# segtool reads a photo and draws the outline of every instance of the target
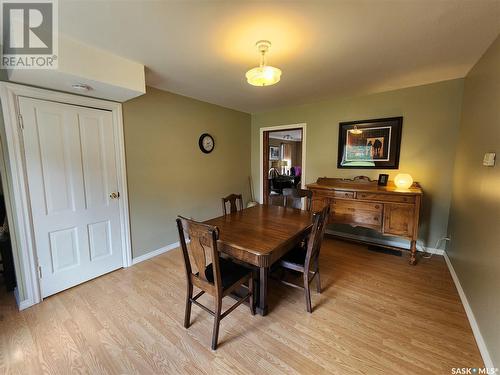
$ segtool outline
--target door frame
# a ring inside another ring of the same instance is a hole
[[[38,271],[38,265],[31,212],[22,133],[22,119],[19,112],[18,97],[24,97],[109,111],[112,113],[117,171],[118,188],[120,192],[119,207],[121,224],[123,260],[123,267],[128,267],[132,265],[129,214],[124,142],[122,108],[121,103],[70,94],[5,82],[0,82],[0,98],[3,115],[3,124],[0,123],[0,140],[2,144],[1,151],[3,155],[4,163],[0,163],[0,172],[4,172],[2,182],[6,199],[6,206],[12,240],[12,247],[15,259],[20,269],[16,269],[16,277],[18,285],[15,293],[18,306],[20,310],[41,302],[41,288]],[[24,288],[19,292],[20,287]]]
[[[306,170],[306,133],[307,123],[298,123],[296,124],[281,125],[265,127],[260,128],[259,158],[259,193],[260,191],[259,203],[262,204],[264,203],[264,172],[263,168],[264,160],[264,132],[285,130],[290,129],[302,129],[302,148],[301,183],[301,187],[304,188],[305,186]],[[266,150],[266,156],[268,151]]]

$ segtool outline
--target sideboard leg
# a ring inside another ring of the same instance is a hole
[[[411,249],[410,247],[411,252],[409,264],[412,265],[416,265],[417,261],[416,255],[417,253],[416,240],[412,240],[411,243]]]

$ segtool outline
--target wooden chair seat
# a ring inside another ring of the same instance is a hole
[[[231,287],[236,284],[240,285],[242,283],[246,282],[250,276],[250,272],[249,269],[237,264],[230,260],[219,257],[219,267],[221,276],[222,288],[224,292]],[[208,282],[214,283],[214,278],[213,263],[210,263],[205,270],[205,275]]]
[[[280,265],[281,265],[287,268],[291,268],[292,267],[304,269],[306,258],[307,253],[305,248],[300,247],[296,247],[290,251],[284,256],[280,259]]]

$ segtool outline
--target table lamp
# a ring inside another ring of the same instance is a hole
[[[284,174],[284,168],[288,166],[288,164],[287,160],[281,160],[279,164],[280,164],[281,170],[281,174]]]
[[[404,189],[408,189],[412,186],[413,182],[413,177],[409,174],[402,173],[395,176],[394,183],[395,184],[397,188]]]

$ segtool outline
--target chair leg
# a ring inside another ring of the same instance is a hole
[[[316,271],[316,289],[317,293],[321,294],[321,285],[320,276],[319,267]]]
[[[191,299],[193,295],[193,288],[192,284],[189,284],[187,288],[186,301],[185,311],[184,326],[185,328],[189,328],[190,324],[190,320],[191,310],[192,304]]]
[[[249,299],[249,303],[251,315],[254,315],[255,313],[254,294],[254,283],[253,274],[248,281],[248,286],[250,294]]]
[[[321,294],[321,286],[320,277],[319,266],[319,262],[317,258],[316,258],[315,262],[316,282],[316,287],[317,293]]]
[[[311,296],[309,282],[309,278],[307,274],[304,274],[304,288],[305,292],[306,308],[307,312],[312,313]]]
[[[216,298],[215,303],[215,310],[214,323],[212,339],[212,343],[211,347],[213,351],[217,349],[218,339],[219,329],[221,317],[221,312],[222,302],[220,299]]]

